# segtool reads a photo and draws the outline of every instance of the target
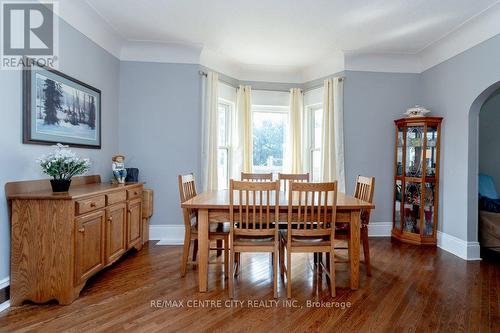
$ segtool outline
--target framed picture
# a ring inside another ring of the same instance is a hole
[[[28,59],[27,66],[23,72],[23,143],[52,145],[56,143],[61,143],[70,146],[101,149],[101,91],[91,86],[51,68],[40,66]]]

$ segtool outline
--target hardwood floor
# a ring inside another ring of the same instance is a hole
[[[197,272],[189,266],[186,278],[180,278],[179,268],[182,250],[182,246],[155,246],[152,242],[141,251],[127,255],[114,265],[91,279],[81,293],[81,297],[69,306],[28,304],[0,312],[0,332],[59,332],[63,331],[86,332],[147,332],[216,331],[277,332],[302,331],[377,332],[426,331],[500,332],[500,263],[496,258],[475,262],[467,262],[439,249],[413,246],[392,241],[387,238],[371,238],[372,277],[368,278],[361,264],[360,291],[350,291],[347,264],[337,264],[337,297],[333,299],[329,297],[328,282],[325,273],[317,274],[311,255],[293,255],[292,301],[286,306],[284,283],[279,282],[279,304],[272,302],[272,271],[267,254],[243,255],[241,273],[235,281],[235,300],[243,303],[234,302],[234,306],[226,307],[229,300],[222,265],[209,265],[209,293],[197,293]],[[307,300],[323,302],[335,307],[308,307]],[[166,307],[154,307],[151,302],[160,301]],[[268,301],[256,305],[250,301]]]

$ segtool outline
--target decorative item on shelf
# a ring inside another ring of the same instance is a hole
[[[411,118],[416,117],[423,117],[431,111],[427,109],[426,108],[419,105],[414,106],[416,107],[408,108],[404,114]]]
[[[54,178],[50,180],[53,192],[68,192],[71,182],[71,178],[74,176],[83,174],[89,170],[90,166],[90,160],[87,158],[80,158],[66,146],[59,143],[55,146],[55,150],[51,153],[43,156],[37,161],[40,165],[43,172]]]
[[[121,155],[116,155],[112,157],[112,162],[113,160],[112,166],[113,174],[115,178],[115,181],[120,184],[124,184],[127,176],[127,171],[124,164],[125,156]]]
[[[137,168],[126,168],[127,174],[125,181],[128,183],[129,182],[138,182],[139,180],[139,169]]]

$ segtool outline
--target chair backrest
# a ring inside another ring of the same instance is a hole
[[[358,175],[356,180],[356,184],[354,193],[354,197],[367,202],[373,203],[375,181],[375,177],[367,177]],[[371,210],[363,210],[361,213],[361,222],[365,224],[369,223],[370,215]]]
[[[178,175],[178,184],[179,188],[180,200],[181,204],[186,201],[196,196],[197,194],[194,173],[183,175]],[[184,221],[185,227],[191,227],[191,219],[196,216],[196,211],[185,208],[183,209]]]
[[[272,181],[272,173],[265,173],[261,174],[253,173],[246,173],[242,172],[241,175],[241,180],[244,181],[249,181],[253,182],[260,181]]]
[[[230,231],[232,235],[246,235],[250,236],[269,235],[277,235],[278,229],[279,207],[279,182],[260,182],[238,181],[230,180]]]
[[[301,174],[287,174],[279,173],[278,175],[278,179],[280,182],[281,190],[283,191],[287,191],[287,186],[289,182],[309,182],[309,173]]]
[[[336,218],[337,198],[337,181],[326,183],[309,183],[291,182],[290,185],[288,205],[288,237],[295,236],[331,236],[332,240],[334,236]]]

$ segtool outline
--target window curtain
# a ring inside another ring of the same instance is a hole
[[[202,85],[203,96],[202,119],[202,182],[204,191],[217,190],[218,188],[217,156],[218,150],[218,144],[217,140],[218,132],[218,74],[208,70],[207,76],[203,76]]]
[[[251,86],[246,86],[240,85],[237,91],[235,115],[233,121],[233,139],[233,155],[232,178],[235,179],[240,179],[241,175],[241,172],[252,172],[253,152],[252,126],[251,97]]]
[[[324,83],[323,116],[321,158],[321,179],[326,182],[338,180],[338,191],[345,192],[344,148],[343,125],[343,78],[334,78],[332,79],[326,79]]]
[[[289,117],[289,133],[288,137],[289,139],[288,158],[286,158],[289,164],[285,169],[290,171],[292,173],[303,173],[303,147],[302,136],[304,105],[303,91],[298,88],[292,88],[290,91],[290,99],[289,106],[290,104]]]

